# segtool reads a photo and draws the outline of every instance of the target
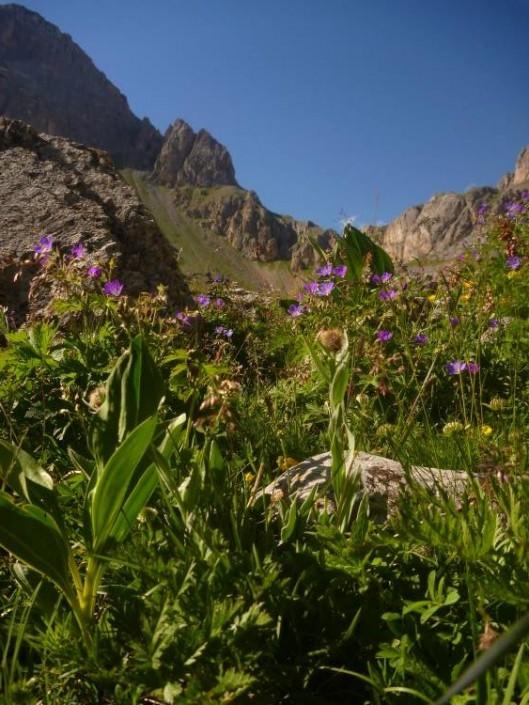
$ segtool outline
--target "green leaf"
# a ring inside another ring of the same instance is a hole
[[[130,483],[139,464],[144,456],[152,441],[157,423],[157,417],[153,416],[142,423],[131,432],[110,458],[98,477],[91,495],[90,505],[93,549],[96,553],[102,550],[106,542],[110,537],[116,522],[130,492]]]
[[[56,511],[56,500],[51,476],[44,470],[32,456],[22,449],[0,439],[0,480],[7,485],[22,498],[31,503],[40,505],[49,511]]]
[[[69,562],[70,558],[70,550],[65,538],[52,516],[39,507],[30,504],[20,505],[15,505],[4,491],[0,491],[0,544],[12,555],[56,584],[70,600],[73,595],[73,586],[70,580]]]
[[[139,424],[156,413],[164,392],[163,380],[142,336],[138,336],[133,339],[129,348],[118,360],[107,381],[105,400],[95,418],[95,425],[92,437],[92,448],[100,466],[104,464],[127,435]]]

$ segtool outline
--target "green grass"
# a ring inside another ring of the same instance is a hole
[[[300,285],[300,278],[291,272],[288,261],[279,261],[268,263],[262,263],[249,260],[231,246],[224,237],[203,230],[198,224],[188,217],[176,206],[170,189],[148,183],[142,173],[126,170],[122,173],[127,182],[134,187],[142,201],[153,215],[161,231],[166,237],[181,253],[179,262],[183,273],[198,283],[202,283],[206,273],[221,273],[241,286],[250,290],[268,292],[272,291],[285,295],[292,294]],[[193,194],[192,198],[216,200],[240,191],[235,187],[226,186],[215,189],[191,189]]]

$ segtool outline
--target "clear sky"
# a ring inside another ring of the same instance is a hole
[[[529,142],[529,0],[93,0],[28,0],[21,2],[68,32],[127,97],[135,114],[149,117],[162,132],[177,116],[185,119],[196,129],[204,127],[230,149],[240,184],[256,191],[267,208],[336,228],[342,216],[356,216],[358,223],[390,220],[406,208],[444,190],[464,190],[472,185],[494,185],[503,173],[512,168],[519,150]]]

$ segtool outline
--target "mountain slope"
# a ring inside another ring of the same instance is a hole
[[[161,147],[162,137],[147,119],[140,120],[131,112],[126,99],[70,37],[36,13],[16,4],[0,5],[0,114],[28,122],[38,131],[70,138],[87,145],[107,150],[118,164],[143,169],[151,169]]]

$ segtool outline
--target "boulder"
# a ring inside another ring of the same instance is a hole
[[[116,275],[124,282],[126,294],[133,295],[146,291],[155,291],[159,283],[168,286],[168,299],[176,304],[187,298],[188,292],[177,263],[175,253],[133,191],[122,179],[107,153],[75,143],[69,140],[38,133],[23,122],[0,118],[0,284],[1,304],[14,310],[18,319],[24,313],[28,303],[28,275],[13,286],[13,269],[17,260],[32,260],[35,245],[42,235],[52,235],[57,245],[65,251],[75,244],[84,243],[92,262],[106,262],[113,257],[116,262]]]

